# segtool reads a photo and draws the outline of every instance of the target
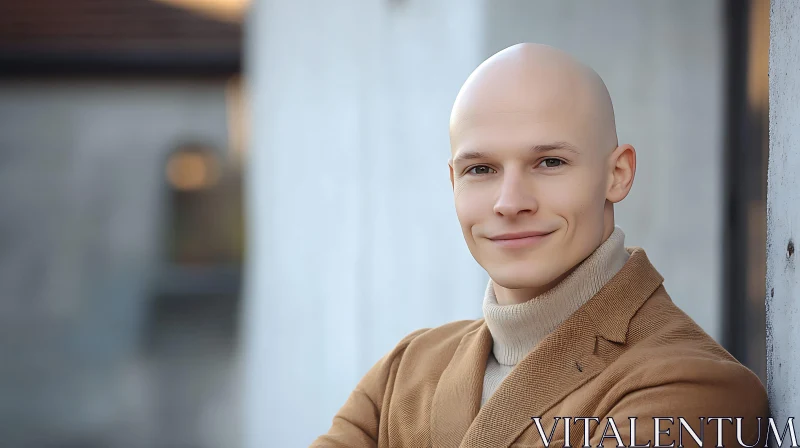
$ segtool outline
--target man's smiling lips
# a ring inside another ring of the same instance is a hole
[[[526,247],[537,244],[553,232],[531,231],[526,232],[508,233],[489,237],[488,239],[499,246],[505,248],[515,248]]]

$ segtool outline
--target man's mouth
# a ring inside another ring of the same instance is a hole
[[[525,232],[521,232],[502,234],[488,238],[494,243],[503,248],[517,248],[533,246],[539,243],[553,232],[533,231],[529,231]]]

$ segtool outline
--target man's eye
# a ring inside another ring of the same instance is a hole
[[[470,168],[467,172],[469,174],[474,174],[478,175],[489,174],[493,171],[495,171],[493,169],[487,166],[486,166],[481,165]]]
[[[540,166],[543,166],[549,168],[554,168],[562,165],[563,161],[559,159],[549,158],[550,159],[545,159],[541,164]]]

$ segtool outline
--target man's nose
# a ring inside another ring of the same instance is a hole
[[[513,216],[523,213],[535,213],[538,209],[538,202],[536,199],[531,185],[526,185],[524,177],[517,174],[508,174],[504,177],[499,194],[494,206],[494,212],[504,216]]]

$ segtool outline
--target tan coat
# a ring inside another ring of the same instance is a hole
[[[623,268],[604,288],[547,337],[514,368],[482,408],[480,402],[485,367],[493,341],[484,320],[454,322],[437,328],[420,330],[410,334],[368,371],[335,417],[328,433],[315,440],[312,447],[471,447],[480,448],[545,446],[532,417],[540,417],[545,435],[549,435],[556,417],[598,417],[602,421],[590,423],[591,445],[597,447],[605,431],[604,447],[618,446],[607,418],[612,416],[625,446],[630,443],[629,417],[637,417],[635,444],[655,443],[653,417],[673,417],[674,424],[662,420],[660,444],[678,446],[679,417],[683,417],[709,448],[717,444],[717,420],[705,423],[701,434],[700,417],[743,417],[744,442],[751,445],[759,432],[756,417],[763,417],[759,446],[763,446],[767,431],[762,428],[768,415],[766,391],[757,376],[739,363],[672,302],[662,284],[663,279],[640,248],[628,248],[631,257]],[[571,446],[580,447],[584,442],[584,420],[574,421],[570,429]],[[724,446],[738,446],[735,424],[723,421]],[[557,424],[550,447],[565,446],[564,419]],[[682,430],[683,446],[697,446],[687,430]]]

